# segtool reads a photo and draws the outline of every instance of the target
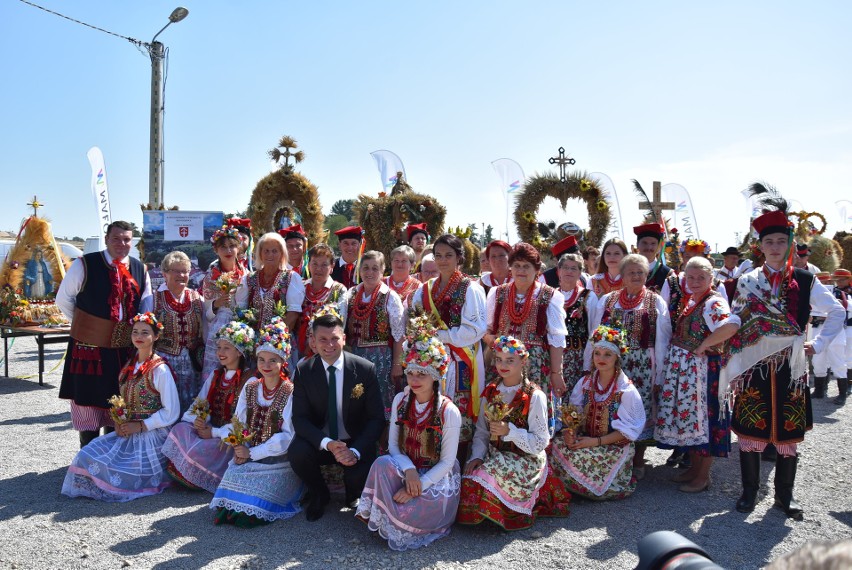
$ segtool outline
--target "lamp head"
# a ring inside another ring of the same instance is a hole
[[[178,7],[173,10],[169,17],[169,22],[174,23],[181,21],[189,14],[189,10],[183,7]]]

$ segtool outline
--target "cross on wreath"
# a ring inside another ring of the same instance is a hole
[[[565,151],[564,147],[559,147],[558,151],[559,153],[558,157],[553,157],[549,158],[549,164],[558,164],[560,173],[560,182],[564,184],[567,180],[566,170],[568,165],[575,165],[575,159],[567,156],[565,156]]]
[[[652,198],[651,202],[644,201],[639,203],[639,209],[649,209],[654,212],[655,220],[663,224],[662,210],[675,210],[676,206],[675,202],[663,202],[661,194],[661,183],[658,181],[654,181],[653,184]]]
[[[39,208],[44,206],[45,205],[37,200],[37,196],[33,196],[32,202],[26,204],[34,209],[34,216],[37,217],[38,211]]]

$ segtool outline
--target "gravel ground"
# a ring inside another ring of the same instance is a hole
[[[45,386],[39,388],[37,378],[19,379],[37,371],[37,350],[33,339],[17,339],[10,353],[10,378],[0,376],[0,522],[4,531],[0,543],[0,568],[150,568],[169,569],[212,568],[460,568],[632,568],[637,564],[636,543],[643,536],[656,530],[673,530],[704,547],[719,564],[727,568],[755,569],[809,541],[849,538],[852,519],[850,448],[846,445],[851,405],[839,409],[828,400],[815,401],[816,426],[802,446],[795,496],[805,508],[805,521],[788,521],[779,510],[771,508],[772,481],[770,465],[763,463],[761,500],[756,510],[747,516],[732,509],[740,492],[737,450],[728,460],[716,460],[710,491],[694,495],[681,494],[668,478],[675,472],[663,464],[669,452],[649,449],[648,458],[654,465],[634,496],[624,501],[600,504],[575,500],[569,518],[540,520],[532,529],[508,534],[492,526],[454,527],[452,535],[418,551],[397,554],[353,517],[353,511],[332,504],[318,523],[307,523],[302,516],[253,530],[213,526],[208,494],[171,489],[160,495],[122,504],[111,504],[60,496],[60,488],[69,462],[78,449],[77,434],[71,428],[67,402],[57,399],[60,369],[46,376]],[[62,357],[64,349],[48,348],[48,370]]]

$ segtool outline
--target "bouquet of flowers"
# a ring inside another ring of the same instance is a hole
[[[119,425],[127,420],[127,413],[126,404],[122,396],[118,395],[114,395],[107,401],[111,406],[109,413],[115,424]]]
[[[283,319],[285,318],[287,311],[287,305],[280,300],[275,303],[274,310],[275,315],[280,317]]]
[[[418,341],[426,340],[437,336],[438,326],[435,318],[432,313],[427,313],[418,307],[411,315],[406,330],[406,338],[411,346]]]
[[[484,408],[484,412],[487,420],[490,422],[499,422],[504,420],[509,415],[510,411],[509,405],[503,402],[501,394],[496,394],[493,399],[486,404]],[[494,435],[490,437],[491,442],[498,441],[499,437]]]
[[[24,321],[23,309],[29,304],[23,297],[20,290],[16,290],[9,285],[3,287],[0,293],[0,323],[14,326]]]
[[[205,399],[200,397],[196,397],[193,403],[190,408],[190,413],[194,415],[203,421],[206,421],[210,414],[210,406],[209,401]]]
[[[222,273],[214,282],[214,287],[224,295],[229,295],[236,290],[239,284],[239,278],[237,277],[235,272],[228,272],[226,273]]]
[[[559,409],[560,415],[560,419],[565,429],[570,429],[576,438],[578,429],[582,426],[585,420],[585,415],[583,410],[579,407],[569,403],[563,403]]]
[[[237,308],[235,312],[236,320],[244,323],[251,327],[254,327],[258,320],[256,313],[253,309],[243,309]]]
[[[224,443],[233,447],[240,445],[246,445],[252,437],[252,435],[247,428],[247,427],[236,415],[231,418],[231,424],[229,434],[221,439]]]

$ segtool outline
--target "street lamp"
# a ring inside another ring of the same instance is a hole
[[[162,96],[163,74],[163,61],[165,57],[165,46],[155,39],[170,25],[184,19],[189,13],[188,9],[179,6],[169,15],[169,21],[154,37],[151,42],[147,45],[152,64],[151,89],[150,138],[149,167],[149,206],[155,209],[163,206],[163,107]]]

